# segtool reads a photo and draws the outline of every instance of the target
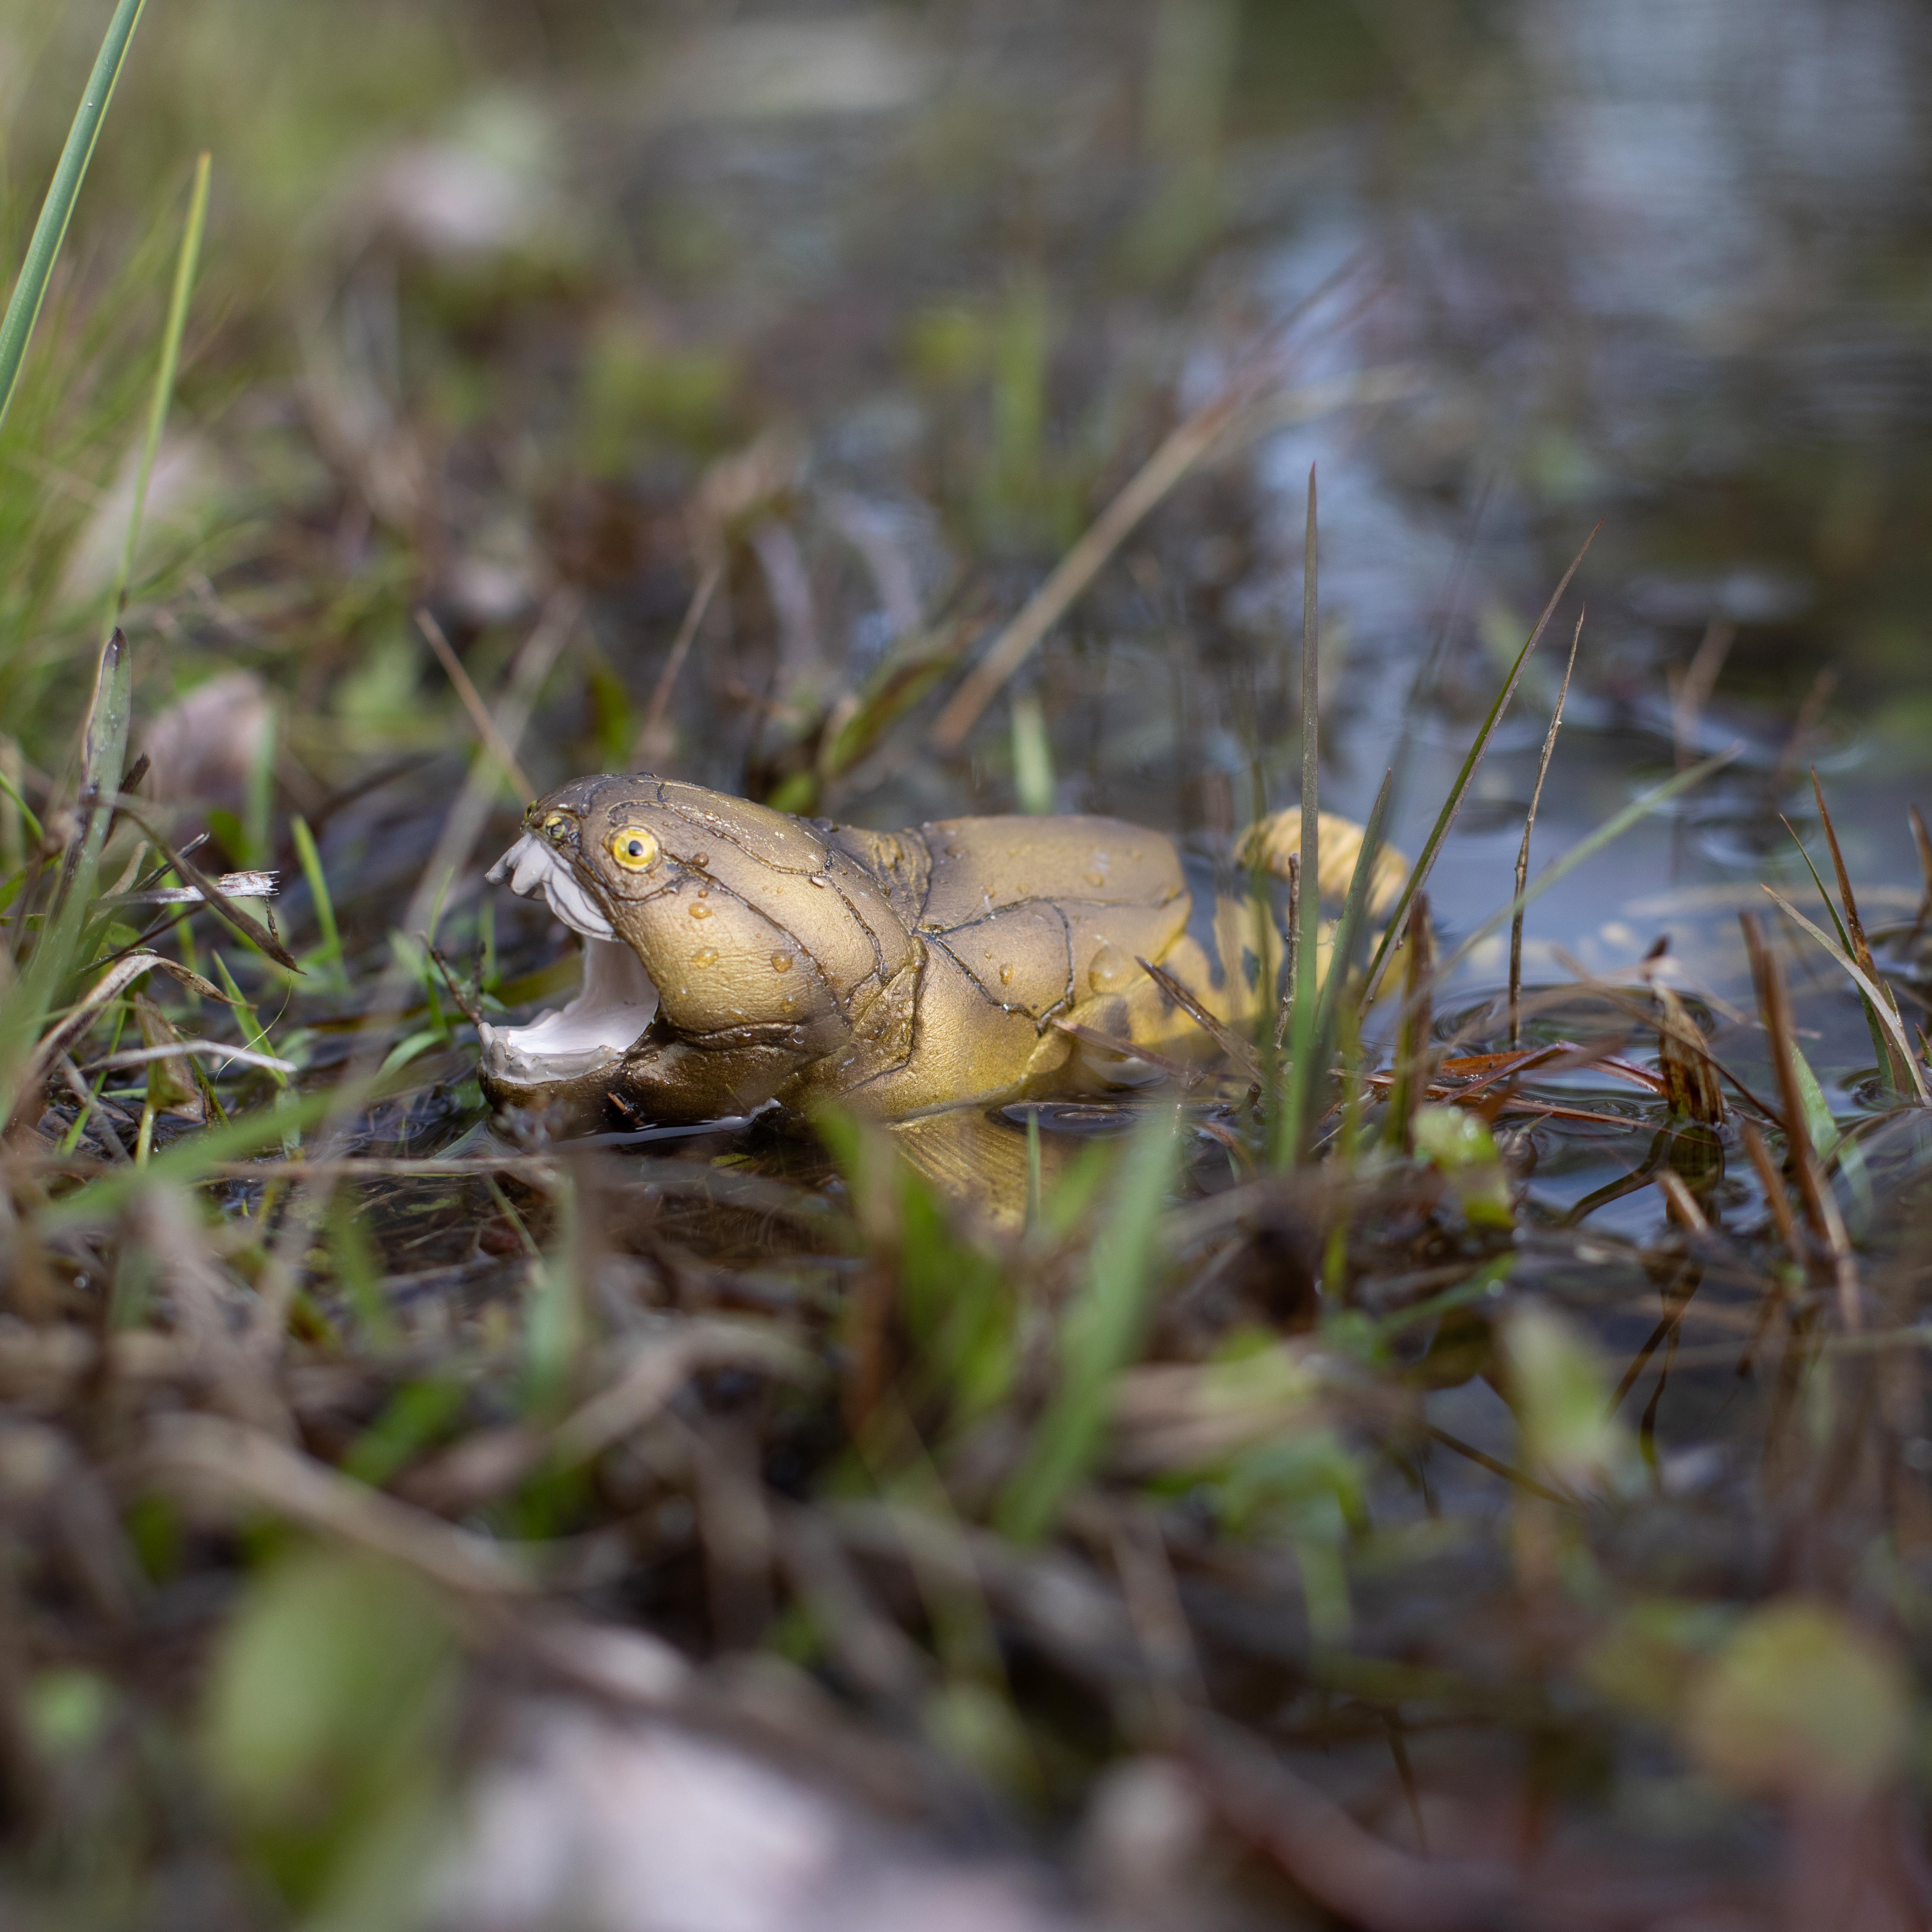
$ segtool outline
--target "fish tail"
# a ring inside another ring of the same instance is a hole
[[[1250,870],[1257,868],[1284,881],[1289,877],[1289,860],[1300,858],[1302,813],[1292,808],[1265,816],[1250,825],[1235,841],[1233,855],[1237,863]],[[1360,822],[1325,811],[1318,814],[1320,892],[1324,902],[1340,902],[1347,896],[1366,831]],[[1408,876],[1408,861],[1392,848],[1384,844],[1375,856],[1367,908],[1372,916],[1382,916],[1393,906]]]

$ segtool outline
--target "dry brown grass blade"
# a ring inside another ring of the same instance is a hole
[[[437,970],[452,1000],[466,1021],[480,1033],[484,1023],[480,1008],[458,980],[442,951],[424,934],[418,935],[425,950],[426,954]]]
[[[1887,998],[1879,982],[1865,972],[1856,960],[1792,903],[1766,884],[1760,890],[1833,958],[1858,987],[1889,1054],[1895,1053],[1903,1064],[1904,1078],[1895,1082],[1901,1090],[1909,1084],[1922,1106],[1932,1104],[1918,1058],[1912,1052],[1897,1006]],[[1895,1076],[1899,1069],[1895,1063],[1893,1070]]]
[[[1152,977],[1164,994],[1199,1025],[1252,1082],[1258,1084],[1264,1079],[1262,1061],[1252,1045],[1209,1012],[1180,982],[1164,968],[1142,957],[1136,962]]]
[[[656,684],[645,722],[638,733],[634,748],[634,760],[647,766],[658,760],[660,734],[677,680],[724,574],[724,564],[716,560],[706,567],[688,604],[677,634]]]
[[[1832,818],[1822,794],[1821,782],[1814,764],[1809,768],[1815,799],[1831,854],[1852,954],[1869,974],[1876,970],[1871,964],[1869,944],[1857,908],[1853,891]]]
[[[1552,949],[1555,957],[1582,986],[1652,1030],[1658,1027],[1656,1015],[1618,986],[1600,978],[1561,946]],[[1695,1039],[1685,1035],[1679,1042],[1700,1055],[1711,1072],[1730,1084],[1737,1094],[1766,1120],[1782,1127],[1780,1112],[1757,1094],[1712,1052],[1701,1032],[1693,1027]]]
[[[730,1368],[796,1382],[809,1382],[818,1366],[810,1355],[777,1334],[744,1324],[712,1321],[697,1324],[659,1344],[644,1348],[610,1385],[591,1396],[550,1432],[516,1426],[479,1432],[411,1472],[402,1486],[411,1500],[440,1512],[457,1512],[475,1507],[511,1490],[540,1467],[556,1472],[582,1466],[664,1413],[694,1374]]]
[[[1250,358],[1220,392],[1179,424],[1076,542],[964,679],[932,725],[928,742],[942,755],[956,751],[992,699],[1081,595],[1132,530],[1208,454],[1224,433],[1276,379],[1272,357],[1263,352]],[[1270,332],[1270,343],[1355,270],[1352,259],[1321,284]]]
[[[162,1418],[154,1425],[138,1466],[140,1474],[199,1502],[242,1514],[264,1510],[300,1526],[340,1539],[399,1562],[451,1590],[484,1596],[528,1596],[536,1592],[535,1580],[495,1543],[367,1486],[255,1430],[209,1415],[181,1414]]]
[[[1801,761],[1817,725],[1840,680],[1838,667],[1828,664],[1820,670],[1800,706],[1793,726],[1767,789],[1773,798],[1782,794]]]
[[[1844,918],[1844,928],[1851,956],[1870,982],[1893,1024],[1884,1028],[1885,1013],[1875,1015],[1884,1030],[1876,1041],[1888,1064],[1894,1090],[1903,1092],[1909,1079],[1916,1088],[1922,1101],[1926,1099],[1923,1080],[1918,1076],[1908,1041],[1905,1041],[1898,1004],[1876,964],[1858,908],[1834,824],[1823,796],[1815,764],[1810,769],[1814,795],[1831,854]]]
[[[450,679],[482,742],[489,749],[525,800],[534,800],[536,791],[510,746],[504,739],[467,672],[433,614],[424,607],[418,607],[414,614],[418,626]]]
[[[1407,958],[1402,1018],[1399,1030],[1386,1138],[1406,1153],[1414,1150],[1414,1118],[1430,1085],[1429,1040],[1432,1027],[1433,951],[1427,894],[1418,891],[1410,902],[1408,916]]]
[[[1432,1424],[1424,1430],[1428,1438],[1511,1484],[1543,1500],[1572,1508],[1576,1507],[1576,1498],[1543,1484],[1522,1471]]]
[[[1302,1890],[1342,1922],[1368,1932],[1476,1932],[1519,1922],[1523,1904],[1519,1879],[1501,1862],[1442,1856],[1420,1858],[1374,1836],[1332,1799],[1295,1776],[1247,1732],[1206,1712],[1190,1714],[1178,1742],[1181,1755],[1228,1830],[1272,1860]]]
[[[1558,734],[1587,610],[1580,610],[1563,680],[1542,748],[1536,780],[1527,814],[1514,874],[1514,896],[1520,902],[1526,889],[1532,838],[1543,790]],[[1522,939],[1527,906],[1519,903],[1511,921],[1508,989],[1510,1045],[1514,1048],[1520,1042]]]
[[[1807,1126],[1803,1096],[1797,1071],[1793,1022],[1784,977],[1754,914],[1739,915],[1760,1009],[1771,1041],[1774,1069],[1778,1075],[1787,1145],[1808,1220],[1833,1258],[1841,1317],[1848,1329],[1856,1332],[1862,1326],[1856,1268],[1846,1228],[1822,1172]]]
[[[288,970],[299,974],[304,970],[295,958],[266,927],[243,911],[221,889],[214,879],[200,871],[185,854],[170,845],[139,813],[130,808],[124,800],[120,808],[140,828],[184,885],[196,889],[210,910],[239,938],[253,946]]]
[[[1565,1050],[1563,1042],[1540,1047],[1454,1057],[1444,1061],[1439,1072],[1453,1078],[1468,1082],[1457,1090],[1471,1095],[1503,1080],[1541,1066]],[[1622,1046],[1628,1037],[1618,1035],[1616,1044]]]
[[[1503,1115],[1520,1116],[1612,1126],[1628,1130],[1638,1124],[1627,1116],[1614,1115],[1508,1092],[1491,1096],[1479,1110],[1486,1117],[1492,1108],[1498,1118]],[[1472,1096],[1467,1090],[1433,1082],[1424,1090],[1424,1100],[1452,1105],[1472,1104]],[[1366,1084],[1375,1092],[1385,1095],[1393,1093],[1398,1084],[1396,1075],[1386,1072],[1366,1076]]]
[[[1200,1084],[1204,1076],[1200,1069],[1190,1066],[1146,1047],[1112,1037],[1094,1028],[1057,1017],[1052,1023],[1057,1030],[1085,1045],[1127,1060],[1136,1061],[1154,1069],[1183,1087],[1190,1088]]]
[[[152,970],[164,970],[206,996],[226,1004],[226,996],[200,975],[156,954],[140,952],[123,955],[109,966],[70,1012],[45,1034],[34,1048],[22,1076],[16,1111],[40,1092],[48,1072],[87,1030],[103,1009]]]
[[[1720,618],[1712,618],[1690,663],[1674,688],[1672,708],[1672,730],[1678,764],[1681,770],[1695,760],[1694,741],[1704,706],[1707,703],[1736,638],[1736,625]]]
[[[1662,1077],[1618,1056],[1630,1037],[1624,1032],[1580,1042],[1560,1040],[1544,1048],[1509,1053],[1454,1057],[1441,1060],[1436,1070],[1437,1076],[1468,1079],[1469,1084],[1460,1090],[1466,1097],[1522,1071],[1533,1070],[1546,1077],[1574,1070],[1598,1070],[1622,1082],[1660,1097],[1665,1093]]]
[[[1784,1180],[1762,1134],[1756,1123],[1748,1120],[1740,1122],[1741,1138],[1758,1178],[1782,1245],[1794,1260],[1803,1259],[1800,1232]]]
[[[116,1126],[130,1124],[121,1111],[95,1095],[88,1087],[70,1054],[63,1052],[56,1056],[56,1069],[81,1110],[76,1118],[76,1131],[97,1112]],[[131,1158],[116,1132],[98,1134],[109,1154],[110,1164],[126,1164]]]
[[[240,1300],[236,1285],[212,1256],[191,1197],[172,1186],[144,1185],[130,1204],[127,1229],[132,1241],[154,1262],[176,1328],[190,1348],[190,1374],[211,1385],[218,1403],[235,1421],[284,1442],[295,1438],[293,1420],[271,1379],[242,1345],[230,1312]]]
[[[931,728],[930,742],[943,755],[956,751],[1000,690],[1081,595],[1130,532],[1207,454],[1226,429],[1252,399],[1259,385],[1251,372],[1240,377],[1180,424],[1077,541],[963,681]]]

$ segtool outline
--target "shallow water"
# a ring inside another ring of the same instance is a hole
[[[791,529],[813,638],[776,646],[808,653],[837,680],[866,668],[895,621],[884,575],[853,572],[851,530],[868,523],[928,616],[964,576],[992,620],[1011,610],[1078,524],[1046,486],[1166,371],[1197,401],[1261,332],[1340,275],[1288,332],[1294,388],[1381,382],[1396,399],[1261,434],[1156,512],[1021,676],[1046,704],[1060,808],[1117,811],[1215,841],[1252,812],[1257,763],[1271,805],[1292,797],[1301,519],[1309,464],[1322,476],[1326,802],[1361,814],[1386,764],[1400,764],[1396,843],[1417,846],[1512,648],[1592,528],[1601,527],[1438,866],[1433,896],[1450,932],[1502,900],[1571,626],[1587,604],[1576,683],[1539,822],[1538,859],[1557,852],[1677,764],[1670,692],[1713,623],[1736,632],[1683,755],[1743,745],[1735,766],[1553,891],[1530,914],[1532,966],[1551,974],[1550,940],[1601,970],[1632,962],[1665,930],[1697,976],[1736,981],[1724,890],[1802,877],[1776,815],[1816,830],[1804,769],[1815,758],[1835,800],[1855,877],[1911,904],[1918,882],[1902,808],[1923,766],[1923,526],[1932,484],[1918,448],[1932,398],[1923,124],[1932,59],[1923,14],[1892,0],[1593,7],[1564,0],[1490,7],[1466,32],[1390,1],[1281,19],[1199,0],[1150,10],[937,8],[911,38],[874,16],[784,14],[795,84],[778,100],[734,91],[777,46],[757,20],[680,44],[669,74],[713,77],[668,119],[608,110],[625,174],[620,222],[687,334],[734,343],[802,432],[808,453]],[[970,771],[919,760],[833,803],[873,824],[1012,802],[1004,704],[992,708]],[[1028,328],[1041,339],[1040,389],[992,403],[1038,425],[980,421],[908,344],[960,312],[1006,332],[1008,388],[1026,391]],[[680,694],[679,770],[725,786],[745,780],[746,722],[717,706],[716,682]],[[675,592],[634,576],[604,613],[614,654],[629,655],[674,607]],[[1433,650],[1432,690],[1405,732],[1405,700]],[[1798,742],[1792,732],[1821,673],[1838,681]],[[1120,455],[1084,472],[1096,501],[1126,477]]]

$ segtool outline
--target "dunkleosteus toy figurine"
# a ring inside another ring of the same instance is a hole
[[[1076,1040],[1057,1021],[1184,1060],[1211,1056],[1214,1044],[1138,962],[1159,964],[1219,1020],[1246,1030],[1276,1010],[1282,945],[1276,921],[1248,898],[1191,877],[1174,843],[1162,834],[1111,818],[1079,816],[962,818],[886,833],[797,818],[686,783],[628,775],[580,778],[530,807],[524,835],[488,875],[526,896],[540,894],[584,942],[584,988],[571,1004],[525,1026],[484,1028],[482,1082],[494,1102],[596,1117],[614,1097],[624,1117],[672,1124],[743,1115],[772,1100],[801,1110],[832,1099],[893,1121],[954,1108],[1106,1090],[1146,1077],[1140,1064]],[[1322,889],[1339,898],[1360,850],[1360,828],[1323,814]],[[1294,846],[1300,819],[1292,812],[1262,822],[1247,835],[1245,856],[1267,866]],[[1370,909],[1383,912],[1401,886],[1403,862],[1385,850],[1373,872]]]

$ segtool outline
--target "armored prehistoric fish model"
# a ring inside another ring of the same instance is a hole
[[[1100,1092],[1144,1080],[1147,1068],[1099,1040],[1196,1062],[1216,1050],[1197,1021],[1142,962],[1151,962],[1226,1027],[1246,1030],[1276,1010],[1283,951],[1280,923],[1233,879],[1226,892],[1162,834],[1109,818],[968,817],[885,833],[796,818],[686,783],[639,775],[574,780],[530,808],[523,835],[488,876],[548,905],[584,941],[583,990],[568,1004],[524,1026],[483,1028],[482,1083],[498,1106],[562,1108],[573,1118],[680,1123],[745,1115],[772,1101],[801,1110],[832,1100],[894,1122],[960,1107]],[[1322,886],[1332,898],[1345,889],[1362,840],[1359,826],[1322,814]],[[1239,855],[1249,865],[1272,869],[1298,840],[1299,816],[1289,812],[1251,827]],[[1405,876],[1402,861],[1384,850],[1372,874],[1371,910],[1385,910]]]

